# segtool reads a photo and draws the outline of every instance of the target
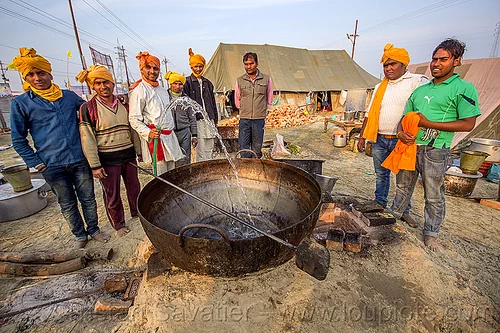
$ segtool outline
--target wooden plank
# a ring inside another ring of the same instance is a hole
[[[500,210],[500,201],[491,200],[487,199],[481,199],[480,204],[484,206],[492,208],[498,210]]]

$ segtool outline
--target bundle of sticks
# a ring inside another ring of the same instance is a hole
[[[217,125],[220,127],[229,126],[238,126],[239,122],[239,116],[234,116],[236,117],[227,118],[220,120]]]
[[[294,105],[284,104],[282,105],[274,106],[269,109],[266,119],[266,127],[283,128],[293,127],[308,124],[314,122],[317,118],[312,116],[306,111]]]

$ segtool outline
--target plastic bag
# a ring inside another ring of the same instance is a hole
[[[291,152],[290,152],[285,148],[284,139],[282,135],[278,134],[276,134],[276,140],[274,141],[274,145],[271,154],[271,158],[277,158],[291,155]]]
[[[487,180],[493,182],[497,184],[499,183],[500,173],[500,164],[496,163],[493,163],[489,171],[487,176]]]

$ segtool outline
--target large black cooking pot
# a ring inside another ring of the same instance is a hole
[[[237,276],[280,265],[289,260],[295,254],[293,250],[244,226],[185,194],[154,178],[143,188],[138,199],[138,207],[140,220],[147,235],[162,257],[181,269],[192,272],[217,276]],[[260,228],[294,245],[298,245],[303,238],[311,234],[318,218],[321,201],[321,190],[316,180],[303,170],[287,164],[269,160],[249,159],[232,159],[237,170],[240,184],[246,194],[246,200],[228,160],[218,159],[186,165],[163,174],[161,177],[225,210],[233,213],[246,220],[249,212],[256,227]],[[215,228],[186,227],[193,224],[204,224]],[[182,228],[187,229],[182,235],[179,234]]]

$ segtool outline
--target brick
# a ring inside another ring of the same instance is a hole
[[[358,232],[347,232],[345,233],[344,244],[344,248],[345,250],[350,252],[359,253],[361,250],[361,234]]]
[[[362,220],[369,226],[377,226],[393,224],[397,221],[396,220],[392,214],[388,213],[380,212],[377,212],[373,213],[364,213],[362,217]]]
[[[323,245],[326,245],[326,241],[328,236],[328,232],[317,232],[315,231],[312,235],[313,239],[317,242]]]
[[[125,291],[127,288],[127,282],[125,276],[120,275],[104,281],[104,289],[109,293],[111,293],[121,291]]]
[[[379,212],[383,212],[384,208],[379,204],[375,202],[371,201],[368,202],[362,203],[360,203],[352,206],[352,212],[355,216],[360,217],[365,213]]]
[[[332,223],[334,220],[334,215],[335,215],[334,211],[335,209],[335,205],[332,203],[322,206],[319,218],[318,219],[326,223]]]
[[[345,232],[341,229],[335,228],[337,229],[333,229],[329,230],[328,235],[326,241],[326,247],[333,250],[342,250],[344,245]]]
[[[98,298],[94,308],[94,313],[99,314],[108,314],[127,313],[129,308],[132,304],[132,301],[123,301],[119,299],[108,297]]]

